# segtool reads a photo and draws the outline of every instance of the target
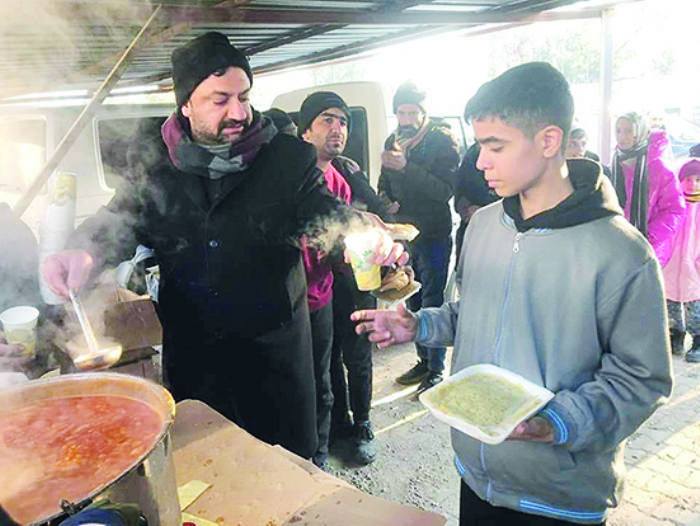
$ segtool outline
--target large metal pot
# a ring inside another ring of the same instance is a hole
[[[151,526],[175,526],[181,524],[181,514],[177,494],[177,487],[169,433],[175,416],[175,403],[166,389],[150,381],[129,375],[111,373],[90,373],[69,375],[34,381],[8,389],[0,391],[0,412],[13,411],[20,407],[51,399],[95,395],[109,395],[122,396],[144,402],[156,411],[161,421],[162,428],[151,450],[133,460],[128,468],[119,476],[112,480],[105,480],[93,493],[86,495],[82,501],[74,503],[78,508],[90,502],[103,497],[109,498],[112,502],[137,504]],[[62,513],[56,513],[32,523],[40,524],[60,517]]]

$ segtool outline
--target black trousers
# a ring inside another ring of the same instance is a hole
[[[316,312],[310,312],[315,384],[316,396],[316,419],[318,439],[318,448],[314,457],[322,457],[328,454],[329,437],[331,422],[331,412],[333,405],[333,394],[331,386],[330,367],[333,336],[333,305],[330,303]]]
[[[579,526],[578,523],[574,523],[542,516],[529,514],[507,508],[493,506],[476,495],[462,479],[460,497],[460,526]],[[597,526],[606,526],[604,521]]]
[[[351,408],[355,423],[369,420],[370,407],[372,394],[372,345],[368,340],[366,335],[359,336],[355,332],[356,323],[350,320],[350,314],[357,309],[371,309],[376,307],[376,300],[367,292],[362,292],[357,289],[353,276],[337,270],[334,274],[333,300],[334,322],[334,336],[331,360],[331,380],[334,397],[332,420],[334,425],[340,425],[349,422],[349,412]],[[347,382],[345,374],[344,365],[347,370]]]

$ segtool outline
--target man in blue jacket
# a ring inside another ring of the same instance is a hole
[[[564,150],[573,115],[573,101],[566,78],[550,64],[539,62],[514,67],[481,87],[466,106],[465,118],[472,123],[481,151],[477,163],[491,188],[504,199],[476,211],[466,230],[461,265],[461,301],[413,312],[359,311],[353,314],[359,332],[371,332],[370,339],[382,347],[413,340],[427,346],[454,345],[452,372],[480,363],[490,363],[508,369],[556,394],[538,415],[519,424],[505,442],[490,446],[456,430],[451,431],[456,465],[462,479],[460,525],[543,525],[604,524],[608,509],[617,505],[621,497],[625,441],[671,393],[670,352],[660,268],[650,244],[624,219],[611,184],[595,162],[585,159],[565,161]]]

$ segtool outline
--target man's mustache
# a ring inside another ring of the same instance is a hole
[[[220,123],[218,131],[220,132],[227,128],[231,128],[235,127],[242,126],[247,130],[248,124],[248,120],[225,120]]]

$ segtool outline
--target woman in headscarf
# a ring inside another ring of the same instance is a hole
[[[616,133],[617,145],[612,164],[612,178],[620,203],[624,210],[626,218],[647,237],[652,246],[661,265],[664,266],[670,257],[672,248],[671,241],[672,236],[681,226],[685,217],[685,201],[676,175],[665,163],[663,158],[669,142],[664,130],[656,129],[650,132],[642,116],[633,112],[620,116],[616,123]]]

